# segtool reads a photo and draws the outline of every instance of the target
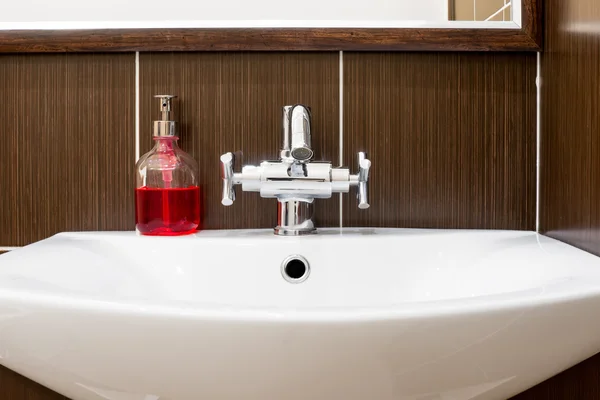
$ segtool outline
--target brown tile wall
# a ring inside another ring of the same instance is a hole
[[[446,228],[535,229],[535,54],[344,53],[344,127],[343,162],[356,169],[355,152],[366,149],[373,162],[370,211],[357,211],[353,193],[344,199],[343,225]],[[132,229],[135,146],[135,56],[131,54],[72,55],[0,55],[0,92],[13,102],[0,110],[4,142],[1,148],[0,246],[21,246],[65,230]],[[151,96],[166,91],[179,95],[182,147],[199,160],[204,191],[206,228],[272,228],[276,218],[274,202],[261,199],[254,193],[240,193],[233,207],[221,207],[218,155],[227,151],[244,151],[239,165],[276,157],[280,144],[280,107],[300,101],[313,107],[316,158],[339,163],[339,53],[149,53],[140,55],[140,141],[142,153],[151,145],[150,121],[156,117],[156,103]],[[61,398],[0,367],[0,397],[13,400]],[[339,202],[336,198],[316,203],[319,226],[339,226]]]
[[[542,99],[543,115],[542,165],[541,228],[548,235],[600,255],[600,35],[596,30],[600,23],[600,2],[593,0],[565,0],[560,2],[549,2],[546,11],[546,51],[543,55],[543,95]],[[593,26],[595,22],[596,33],[585,31],[585,24]]]
[[[345,196],[343,225],[448,228],[533,229],[535,208],[535,54],[421,53],[346,53],[344,65],[344,163],[356,168],[355,151],[366,150],[373,162],[370,192],[371,210],[358,211],[353,195]],[[133,54],[98,54],[90,55],[0,55],[0,86],[12,102],[0,111],[0,120],[5,121],[5,146],[0,146],[0,156],[6,166],[0,170],[0,181],[7,196],[0,197],[0,246],[21,246],[65,230],[120,230],[133,228],[133,167],[135,156],[135,59]],[[313,136],[317,159],[339,164],[339,53],[209,53],[149,53],[140,55],[140,141],[142,154],[151,147],[151,122],[157,115],[157,104],[151,95],[167,91],[178,95],[181,145],[199,161],[205,201],[204,227],[208,229],[272,227],[276,217],[274,201],[260,199],[256,193],[238,193],[238,201],[229,209],[220,205],[219,155],[227,151],[242,152],[238,165],[276,157],[280,146],[280,106],[301,102],[313,107],[314,125]],[[335,198],[317,202],[318,226],[339,226],[339,200]]]
[[[546,0],[544,24],[545,34],[545,48],[542,57],[542,110],[540,230],[547,235],[591,252],[600,256],[600,35],[597,30],[600,25],[600,3],[596,0]],[[564,399],[593,400],[600,399],[600,354],[582,363],[516,397],[515,400],[560,400]]]
[[[0,153],[1,166],[0,171],[0,246],[21,246],[67,230],[113,230],[132,229],[133,207],[132,185],[135,138],[135,75],[134,54],[57,55],[0,55],[0,92],[5,103],[0,109],[0,119],[2,123]]]
[[[241,170],[242,164],[257,164],[264,160],[277,159],[282,144],[281,125],[281,106],[301,103],[311,105],[313,112],[312,142],[317,160],[329,160],[338,166],[339,98],[339,53],[150,53],[140,55],[141,142],[142,153],[151,149],[151,120],[157,119],[158,107],[152,95],[166,91],[178,95],[179,119],[183,122],[181,132],[181,146],[199,162],[200,176],[204,194],[204,214],[203,225],[205,229],[273,228],[277,221],[277,204],[275,199],[261,199],[258,193],[243,193],[238,187],[236,202],[228,208],[221,205],[221,185],[219,158],[225,151],[238,152],[236,171]],[[339,202],[337,198],[319,202],[315,207],[316,217],[320,226],[339,226]]]
[[[346,198],[344,204],[344,225],[393,227],[501,229],[534,230],[535,224],[536,59],[534,54],[400,53],[349,53],[344,55],[344,162],[356,166],[356,150],[367,150],[372,161],[370,195],[371,207],[368,211],[358,210],[352,195]]]

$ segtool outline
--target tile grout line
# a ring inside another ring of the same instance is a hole
[[[135,162],[137,163],[140,157],[140,85],[139,62],[139,52],[136,52],[135,55]]]
[[[339,51],[339,115],[339,166],[343,166],[343,120],[344,96],[343,73],[344,75],[343,66],[343,51]],[[339,223],[340,229],[343,228],[343,195],[341,192],[339,195]]]
[[[540,233],[540,202],[541,184],[540,180],[541,176],[541,95],[542,79],[541,56],[541,52],[537,52],[536,90],[536,228],[535,226],[536,232]]]

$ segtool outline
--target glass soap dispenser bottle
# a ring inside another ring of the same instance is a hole
[[[200,224],[200,188],[198,182],[198,167],[196,161],[189,155],[179,148],[177,144],[178,139],[176,127],[176,122],[172,120],[172,99],[177,96],[165,95],[156,95],[160,102],[161,120],[153,121],[153,139],[155,143],[154,148],[140,158],[136,165],[136,188],[135,192],[136,212],[136,229],[143,235],[171,236],[188,234],[196,231]]]

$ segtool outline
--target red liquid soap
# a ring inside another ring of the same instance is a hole
[[[145,186],[136,189],[135,193],[136,209],[136,228],[144,235],[162,235],[173,236],[194,233],[200,224],[200,188],[196,186],[190,186],[186,188],[149,188]]]

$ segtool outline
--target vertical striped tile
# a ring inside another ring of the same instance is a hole
[[[0,119],[3,123],[0,156],[4,166],[0,170],[0,227],[0,246],[25,245],[62,231],[133,229],[134,99],[134,54],[112,54],[74,55],[56,54],[51,55],[0,55],[0,85],[5,103],[0,109]]]
[[[344,53],[344,159],[356,167],[356,152],[366,150],[372,162],[370,181],[370,210],[358,210],[353,196],[346,197],[344,208],[344,226],[369,226],[427,228],[535,229],[536,54],[414,53]]]
[[[261,199],[257,193],[242,193],[238,186],[236,203],[229,207],[221,206],[221,186],[219,156],[227,151],[238,152],[236,171],[240,170],[242,165],[278,158],[282,140],[281,129],[281,106],[302,103],[312,107],[313,121],[313,146],[317,160],[328,160],[338,165],[339,70],[338,53],[147,53],[140,55],[141,103],[141,135],[142,153],[148,151],[151,145],[151,121],[157,118],[158,106],[152,96],[164,92],[178,95],[179,117],[181,124],[181,147],[193,155],[199,164],[204,196],[204,229],[271,228],[277,224],[277,205],[274,199]],[[318,226],[337,226],[339,222],[338,199],[333,198],[328,200],[317,200],[315,208]]]

